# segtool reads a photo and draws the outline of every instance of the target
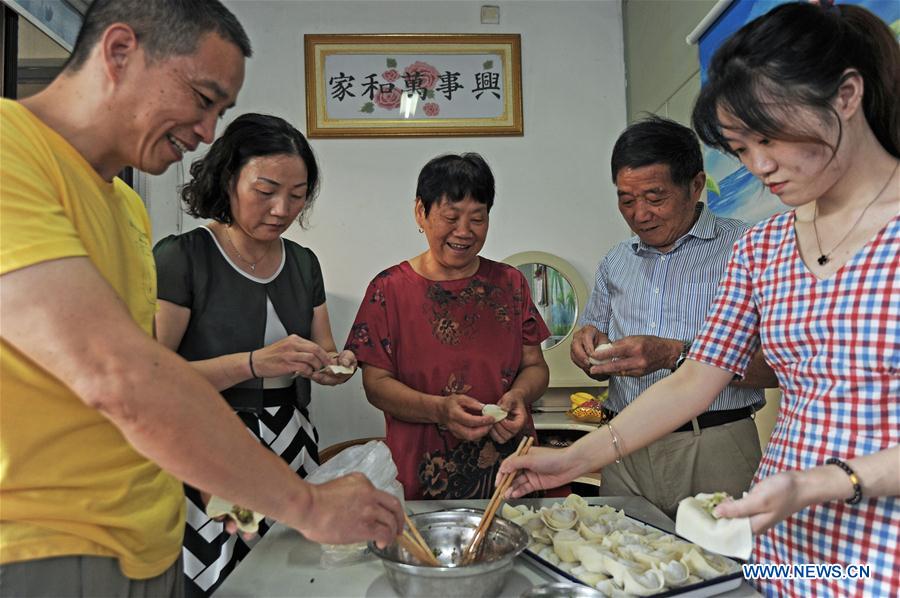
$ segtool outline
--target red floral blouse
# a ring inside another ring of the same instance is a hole
[[[416,273],[407,261],[379,273],[368,287],[345,347],[355,352],[360,363],[384,369],[408,387],[432,395],[466,394],[484,403],[496,403],[511,386],[519,371],[524,345],[539,345],[550,333],[532,302],[529,284],[515,267],[481,258],[478,271],[472,277],[450,281],[431,281]],[[434,423],[410,423],[385,414],[387,443],[396,462],[407,499],[490,498],[498,465],[517,447],[521,435],[499,446],[488,436],[473,442],[463,442]],[[535,434],[530,414],[523,433]]]

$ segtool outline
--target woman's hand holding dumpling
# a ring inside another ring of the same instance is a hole
[[[789,471],[781,472],[761,480],[742,498],[717,505],[714,514],[718,517],[749,517],[753,534],[759,534],[764,532],[796,512],[816,502],[815,500],[806,500],[807,496],[813,488],[821,488],[825,483],[805,485],[801,480],[806,477],[813,477],[812,470],[807,471]]]
[[[316,372],[332,362],[327,352],[314,342],[297,335],[290,335],[282,339],[253,352],[252,359],[253,369],[257,377],[264,378],[281,376],[294,374],[309,378]]]
[[[340,353],[334,352],[329,353],[330,362],[320,370],[312,375],[310,379],[321,385],[332,386],[342,384],[351,378],[355,372],[358,366],[356,356],[352,351],[345,350]]]
[[[514,390],[510,390],[501,397],[497,404],[500,407],[508,413],[507,417],[492,426],[490,432],[491,438],[498,443],[504,444],[518,435],[526,423],[528,412],[525,403],[524,396],[520,391]]]
[[[452,394],[443,398],[441,413],[441,424],[457,438],[461,440],[470,441],[478,440],[488,434],[494,424],[494,420],[492,416],[481,415],[484,404],[472,397],[461,394]]]

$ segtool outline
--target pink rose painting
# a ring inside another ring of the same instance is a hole
[[[437,69],[429,64],[421,61],[417,61],[407,66],[404,70],[404,77],[411,85],[414,81],[416,89],[434,89],[440,75]]]
[[[423,110],[426,116],[433,117],[438,116],[440,110],[440,106],[436,103],[431,102],[423,104]]]
[[[400,75],[397,70],[392,68],[383,72],[382,75],[383,79],[388,82],[394,82],[398,79]]]
[[[380,91],[376,92],[373,99],[376,105],[382,108],[389,110],[399,108],[401,100],[401,90],[397,88],[393,88],[388,91]]]

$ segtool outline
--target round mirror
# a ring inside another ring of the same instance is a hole
[[[550,369],[550,387],[595,387],[601,385],[586,375],[582,370],[573,364],[570,358],[570,348],[580,313],[588,303],[588,294],[586,286],[578,272],[570,263],[548,252],[528,251],[511,255],[502,261],[519,269],[528,281],[531,288],[533,301],[551,332],[551,337],[542,344],[543,354]]]
[[[524,263],[517,266],[529,282],[533,302],[550,331],[551,336],[542,343],[541,348],[546,350],[555,346],[571,334],[575,326],[579,307],[577,298],[574,288],[567,278],[557,269],[544,263]]]

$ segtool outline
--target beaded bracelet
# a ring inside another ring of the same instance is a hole
[[[258,379],[259,377],[256,373],[254,368],[252,356],[254,351],[250,351],[248,358],[250,371],[254,379]]]
[[[836,465],[846,473],[849,477],[855,494],[850,498],[843,501],[847,504],[854,505],[859,503],[862,498],[862,491],[860,482],[858,476],[850,466],[842,460],[832,457],[825,461],[825,465]]]
[[[607,423],[606,426],[610,433],[612,441],[613,446],[616,454],[615,463],[617,464],[621,463],[622,459],[624,458],[619,445],[619,440],[613,428],[611,423]]]

